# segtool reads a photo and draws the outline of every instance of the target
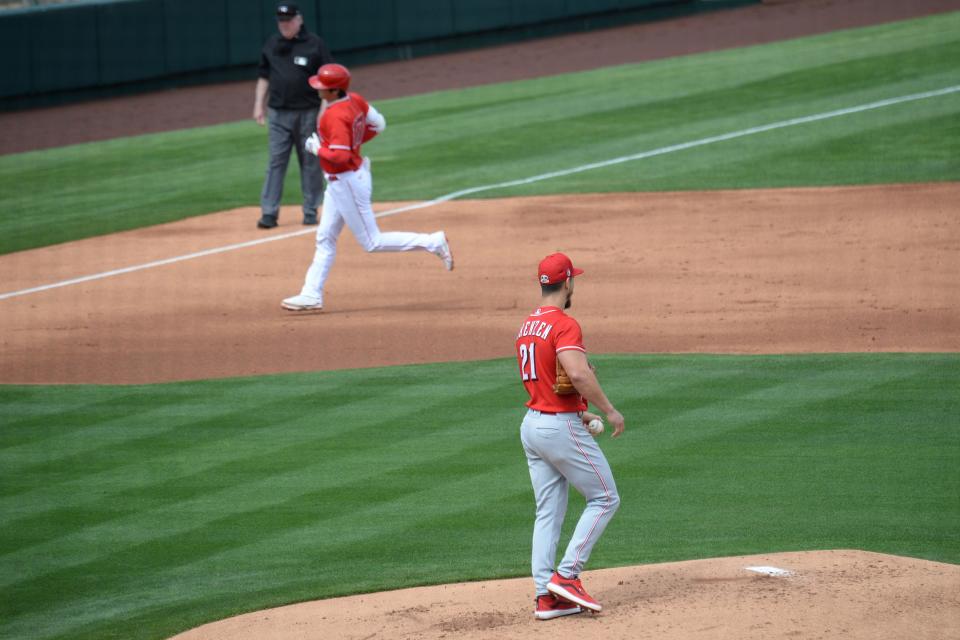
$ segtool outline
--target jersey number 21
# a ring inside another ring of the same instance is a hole
[[[533,380],[537,380],[536,364],[535,357],[535,343],[528,344],[520,344],[519,348],[521,359],[520,367],[523,381]]]

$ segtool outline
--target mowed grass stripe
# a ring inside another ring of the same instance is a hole
[[[112,409],[113,417],[83,430],[62,431],[55,439],[45,439],[19,449],[0,452],[0,462],[13,474],[44,473],[44,466],[82,464],[88,475],[98,472],[105,472],[131,463],[124,455],[128,449],[152,451],[149,461],[156,459],[163,464],[178,453],[171,448],[182,446],[182,431],[188,430],[192,435],[191,446],[238,444],[230,441],[236,437],[234,429],[223,429],[223,424],[243,428],[244,441],[250,441],[256,433],[290,419],[301,422],[305,430],[317,431],[302,410],[311,407],[322,407],[327,414],[334,416],[351,412],[353,403],[371,403],[368,397],[351,393],[351,382],[345,381],[320,390],[314,389],[287,389],[281,387],[265,393],[254,383],[250,383],[248,394],[236,395],[235,391],[229,399],[215,393],[198,394],[189,404],[178,398],[175,405],[162,396],[151,401],[136,396],[132,397],[133,406],[128,409],[122,402]],[[33,459],[47,450],[47,460],[36,464]],[[49,450],[64,451],[64,456],[50,459]],[[219,449],[223,455],[236,455],[229,447]],[[248,446],[261,446],[258,442],[249,442]],[[270,440],[268,431],[262,440]]]
[[[135,468],[126,464],[106,474],[102,471],[95,474],[96,482],[88,478],[71,483],[55,494],[49,487],[22,499],[30,510],[26,513],[10,510],[8,519],[0,529],[0,539],[5,532],[10,543],[4,549],[5,554],[52,540],[56,546],[62,533],[57,523],[74,515],[88,528],[119,520],[131,514],[115,510],[118,501],[156,508],[185,504],[196,497],[216,503],[223,499],[250,502],[251,495],[210,497],[211,492],[235,486],[235,476],[242,475],[248,483],[274,471],[280,460],[286,476],[306,465],[304,473],[314,473],[309,464],[330,445],[341,454],[323,464],[329,469],[341,469],[334,477],[341,478],[363,460],[370,443],[359,431],[371,427],[376,434],[383,425],[358,420],[354,405],[324,411],[322,422],[306,417],[301,424],[290,422],[259,427],[257,440],[246,448],[254,453],[244,457],[239,456],[235,441],[228,456],[223,446],[236,436],[230,434],[209,442],[176,431],[165,435],[173,444],[159,447],[154,443],[139,440],[135,443],[151,452],[150,458],[135,460]],[[398,455],[423,456],[425,442],[433,445],[427,449],[433,456],[437,445],[431,438],[454,434],[451,444],[489,437],[484,433],[492,427],[486,419],[471,419],[468,414],[446,425],[434,423],[429,415],[459,415],[461,408],[470,407],[471,399],[457,396],[451,402],[424,407],[406,416],[390,415],[391,424],[404,430],[392,438],[393,454]],[[191,439],[191,457],[202,462],[185,466],[175,464],[180,453],[152,455],[160,450],[178,449],[174,444],[185,436]],[[692,389],[691,383],[678,373],[669,385],[663,379],[658,386],[659,392]],[[278,428],[309,439],[299,439],[283,447],[270,440]],[[243,432],[242,439],[249,443],[253,436],[252,425],[246,422],[236,423],[230,415],[222,419]],[[518,408],[523,400],[514,385],[502,390],[503,379],[497,379],[494,392],[517,396]],[[359,457],[346,448],[341,430],[336,428],[338,420],[350,425],[348,445],[360,452]],[[375,409],[398,400],[387,395],[377,395],[369,399]],[[137,472],[142,482],[121,491],[123,476]],[[32,550],[38,560],[49,557],[50,545]],[[31,469],[17,469],[17,476],[28,472],[39,481],[47,475]],[[498,417],[497,426],[509,421],[513,409]],[[476,398],[478,408],[487,407],[488,395]],[[157,484],[150,479],[162,475],[169,479]],[[96,535],[109,538],[111,532],[98,529]],[[190,509],[204,512],[208,507],[205,503]],[[701,386],[712,376],[708,375],[695,384]],[[184,429],[195,432],[196,424],[188,424]],[[641,387],[638,392],[642,398],[646,390]],[[220,478],[219,483],[211,483],[210,478]],[[221,422],[218,417],[204,423]]]
[[[330,433],[329,429],[319,430],[318,425],[339,421],[351,429],[364,427],[367,419],[375,419],[383,403],[391,403],[394,398],[423,393],[432,381],[401,380],[388,376],[379,384],[373,379],[359,389],[348,375],[344,381],[335,379],[306,386],[295,386],[283,377],[272,383],[254,379],[244,384],[251,393],[218,392],[219,383],[199,384],[192,393],[192,402],[186,402],[182,393],[165,385],[153,401],[138,392],[123,397],[138,409],[134,412],[128,411],[122,399],[113,407],[104,406],[109,415],[99,417],[81,413],[56,417],[57,438],[40,440],[27,449],[15,448],[0,452],[5,488],[14,494],[24,490],[37,490],[44,492],[30,496],[34,501],[48,503],[54,499],[48,471],[76,464],[83,468],[86,487],[73,478],[65,489],[70,496],[85,488],[102,490],[112,484],[113,478],[108,472],[131,464],[126,448],[151,451],[149,458],[138,458],[134,463],[144,471],[154,467],[166,469],[180,457],[182,430],[191,432],[190,446],[210,448],[206,460],[212,463],[223,457],[231,459],[243,452],[237,448],[245,446],[259,454],[284,444],[271,439],[276,425],[284,422],[288,430],[297,426],[311,438]],[[35,422],[19,423],[10,424],[10,432],[32,432]],[[72,429],[66,427],[81,418],[90,428]],[[236,440],[236,428],[242,429],[243,439]],[[46,460],[35,461],[45,453]],[[171,394],[169,398],[162,393],[166,390]],[[6,505],[0,498],[0,509]]]
[[[532,176],[782,121],[960,84],[960,73],[953,62],[960,54],[960,11],[916,20],[756,47],[705,54],[453,92],[442,92],[383,102],[379,106],[390,122],[388,133],[369,144],[379,200],[426,200],[473,187]],[[258,203],[266,150],[263,129],[247,122],[0,157],[0,253],[168,221]],[[558,179],[498,192],[484,192],[481,197],[521,194],[778,186],[784,178],[761,171],[726,172],[721,180],[702,181],[697,174],[685,179],[690,162],[704,167],[702,150],[689,150],[597,171],[572,179]],[[820,161],[793,162],[788,185],[859,184],[863,172],[873,181],[901,182],[896,163],[886,168],[867,155],[856,162],[826,173]],[[750,144],[721,143],[724,165],[756,162],[772,153],[775,164],[793,160],[789,134],[781,131],[750,137]],[[960,179],[960,162],[924,164],[910,179],[929,181]],[[832,144],[837,131],[811,124],[802,128],[807,145]],[[295,165],[288,175],[285,203],[297,203],[299,177]],[[954,139],[926,135],[942,152],[960,152]],[[843,117],[852,131],[861,130],[862,113]],[[960,107],[954,99],[947,114],[960,115]],[[210,177],[211,158],[217,158],[215,180]],[[663,177],[662,183],[642,179],[653,173]]]
[[[126,393],[119,395],[115,389],[93,385],[83,386],[82,400],[68,406],[57,402],[50,403],[51,395],[56,400],[56,387],[0,387],[0,401],[4,408],[8,428],[0,436],[0,468],[13,468],[38,451],[47,451],[51,448],[76,451],[88,441],[95,443],[104,440],[95,429],[109,429],[110,419],[123,420],[131,415],[152,411],[152,419],[143,421],[161,428],[168,424],[180,424],[194,420],[197,406],[222,404],[222,393],[214,383],[195,387],[150,387],[149,397],[154,399],[153,404],[145,403],[142,388],[135,385],[125,386]],[[256,400],[259,383],[255,378],[246,382],[251,393],[243,397],[243,407]],[[76,438],[70,447],[60,447],[57,439]],[[237,382],[226,390],[235,395]],[[77,393],[71,392],[68,397],[76,399]],[[78,428],[86,425],[91,426],[87,431]],[[297,389],[289,389],[291,394],[299,393]],[[40,388],[47,392],[39,396]],[[131,433],[129,437],[138,437],[136,433]]]
[[[811,400],[778,396],[773,386],[751,396],[760,400],[754,411],[740,399],[715,407],[716,414],[689,415],[677,425],[662,420],[643,435],[647,446],[641,460],[614,448],[609,454],[618,473],[618,485],[641,489],[634,498],[645,503],[643,510],[623,510],[612,535],[616,538],[597,552],[599,562],[623,565],[639,559],[629,551],[640,549],[643,562],[671,560],[678,548],[689,558],[783,550],[836,548],[840,537],[853,547],[945,560],[943,555],[915,551],[919,547],[950,549],[949,560],[956,563],[960,537],[947,523],[957,517],[960,480],[954,470],[960,455],[960,439],[956,395],[941,395],[939,386],[958,383],[957,356],[948,356],[949,366],[941,368],[936,361],[912,364],[894,357],[884,365],[885,375],[875,375],[880,363],[868,368],[854,356],[805,359],[807,368],[835,367],[837,362],[857,365],[840,367],[834,378],[838,394],[811,391]],[[708,425],[691,436],[679,424]],[[807,393],[802,384],[784,386],[781,391]],[[709,428],[710,424],[740,422],[734,429]],[[779,377],[765,365],[756,373]],[[816,376],[822,384],[829,378]]]
[[[165,589],[165,596],[155,593],[157,582],[142,583],[138,572],[146,572],[162,584],[170,584],[165,576],[188,572],[193,578],[192,587],[219,590],[223,573],[263,551],[275,553],[276,547],[298,550],[300,571],[285,566],[284,582],[289,571],[300,574],[313,593],[325,586],[319,576],[336,564],[334,571],[348,577],[356,563],[369,565],[372,555],[383,559],[384,549],[405,556],[415,552],[419,535],[453,516],[458,509],[468,511],[474,507],[463,497],[475,492],[475,487],[494,482],[501,470],[486,468],[483,472],[463,473],[461,461],[472,453],[469,449],[443,459],[433,459],[431,468],[447,480],[441,483],[428,483],[405,467],[364,478],[352,483],[298,496],[263,508],[230,514],[202,528],[146,543],[109,556],[116,565],[129,568],[125,574],[112,575],[108,585],[99,584],[100,577],[91,574],[93,563],[54,573],[45,580],[22,582],[7,589],[16,597],[28,598],[38,592],[58,600],[57,615],[72,620],[71,625],[97,618],[96,605],[107,596],[116,615],[124,616],[139,609],[146,598],[168,610],[182,605],[186,598],[181,590]],[[457,567],[444,559],[427,558],[421,568],[405,573],[424,579],[424,572],[437,564],[454,573]],[[262,575],[256,589],[277,588],[275,575]],[[376,578],[383,587],[399,577],[389,570]],[[450,542],[461,552],[465,543],[473,542],[469,534]],[[88,596],[93,586],[101,592],[95,599]],[[419,516],[411,521],[408,516],[414,508]],[[26,620],[27,629],[36,620]]]
[[[465,406],[462,395],[440,402],[435,395],[434,403],[383,413],[380,405],[400,405],[404,398],[417,397],[420,384],[395,385],[379,394],[373,385],[366,385],[362,398],[335,409],[316,409],[312,400],[298,403],[299,420],[290,422],[270,406],[258,408],[257,423],[237,419],[237,414],[218,414],[157,436],[129,442],[120,454],[112,452],[105,459],[120,462],[105,470],[78,460],[75,468],[84,476],[54,492],[48,487],[6,503],[11,517],[0,530],[9,537],[0,549],[12,559],[38,570],[61,562],[51,553],[57,547],[70,546],[77,537],[81,545],[91,536],[121,541],[131,514],[117,510],[116,504],[137,504],[136,518],[157,520],[143,529],[148,535],[168,521],[170,508],[203,516],[216,511],[218,504],[268,503],[274,499],[273,484],[307,484],[321,464],[325,469],[343,469],[341,474],[322,476],[318,486],[334,488],[360,470],[371,453],[388,444],[391,456],[407,453],[413,460],[424,455],[424,443],[435,436],[435,430],[471,427],[461,421],[455,427],[434,424],[426,416],[431,413],[449,413],[452,408]],[[30,468],[29,473],[39,484],[46,475],[63,475],[58,463],[46,469]],[[72,536],[64,536],[61,526],[65,518],[73,518],[84,526]],[[464,447],[472,441],[467,433],[450,442]],[[196,521],[186,518],[177,523],[185,527],[194,526]],[[390,433],[389,441],[380,441],[381,433]],[[131,477],[136,479],[132,487],[122,479]],[[329,450],[338,452],[336,459],[329,459]],[[213,433],[212,440],[196,434]],[[19,576],[5,576],[0,584]],[[483,391],[482,381],[476,388]]]
[[[960,113],[960,94],[955,93],[928,99],[884,106],[878,109],[786,126],[778,126],[791,120],[792,108],[755,120],[757,126],[777,126],[775,130],[755,132],[720,141],[713,140],[714,135],[739,134],[750,129],[738,129],[732,115],[719,115],[715,118],[663,124],[641,138],[623,137],[616,146],[605,147],[599,156],[588,155],[581,159],[601,162],[607,159],[632,156],[637,151],[655,153],[649,157],[542,181],[479,192],[475,198],[552,194],[560,192],[579,193],[741,188],[798,186],[797,176],[804,175],[804,184],[839,185],[960,179],[960,141],[953,133]],[[836,107],[853,108],[872,103],[849,100],[807,109],[797,117],[831,114]],[[661,152],[678,144],[693,144],[692,148]],[[822,161],[839,148],[836,162]]]
[[[602,77],[592,72],[567,76],[559,94],[543,88],[543,95],[528,99],[526,84],[504,85],[498,94],[512,104],[491,108],[480,95],[489,88],[472,89],[485,110],[477,114],[469,104],[461,117],[452,109],[438,128],[461,141],[452,145],[448,139],[418,135],[405,139],[403,130],[378,148],[378,181],[396,181],[409,186],[402,199],[421,197],[413,189],[433,189],[433,196],[456,190],[462,182],[493,183],[631,154],[757,126],[958,83],[960,77],[948,61],[959,51],[955,42],[919,48],[916,59],[901,52],[868,57],[874,46],[865,48],[865,58],[851,60],[850,54],[808,69],[793,59],[778,75],[762,65],[756,70],[740,55],[734,73],[720,74],[722,83],[713,74],[719,66],[712,57],[693,66],[703,83],[689,87],[674,74],[657,75],[658,64],[604,70]],[[549,193],[663,189],[655,181],[642,179],[649,171],[670,173],[698,160],[700,150],[670,154],[666,170],[660,169],[663,158],[645,160],[575,178],[569,177],[477,195],[481,197]],[[724,161],[768,151],[781,156],[789,147],[780,137],[781,131],[744,141],[734,149],[718,143],[716,152]],[[444,169],[426,177],[390,161],[413,155],[439,158]],[[798,184],[798,176],[814,173],[813,184],[822,183],[822,163],[810,163],[794,174],[793,184]],[[745,187],[765,184],[764,172],[737,175]],[[814,123],[795,135],[804,141],[817,140],[823,135]],[[482,125],[474,132],[452,123],[459,117]],[[885,70],[893,59],[903,72],[890,80]],[[578,100],[562,94],[574,85],[586,98]],[[830,173],[831,182],[852,181],[849,173]],[[528,104],[530,108],[517,114],[515,100]],[[492,146],[498,163],[485,164]],[[693,182],[670,188],[704,188]],[[673,72],[681,62],[673,59],[666,63]],[[488,140],[491,129],[501,132],[492,143]],[[530,131],[536,131],[536,145],[529,142]],[[830,81],[816,82],[822,73]],[[939,175],[952,168],[941,166]]]
[[[469,113],[487,126],[469,135],[460,127],[439,125],[440,131],[458,132],[455,146],[441,134],[430,138],[411,140],[407,147],[401,139],[399,155],[412,154],[445,159],[444,170],[433,177],[448,184],[434,189],[452,189],[482,165],[492,143],[502,161],[479,175],[480,182],[497,182],[496,176],[532,176],[531,167],[555,170],[571,167],[577,162],[593,162],[762,125],[956,84],[960,78],[953,69],[938,77],[941,84],[931,78],[952,57],[960,56],[960,42],[921,50],[904,62],[898,53],[850,63],[834,63],[777,76],[679,95],[652,96],[634,81],[610,95],[608,78],[592,97],[576,101],[560,110],[555,105],[563,96],[536,97],[529,106],[531,115],[542,114],[531,121],[509,115],[510,106],[479,116]],[[570,77],[567,81],[586,94],[597,79]],[[569,157],[571,149],[576,152],[566,165],[557,166],[558,151],[568,152],[558,157]],[[528,137],[532,126],[542,138],[531,148]],[[500,132],[495,143],[485,141],[491,128]],[[744,118],[743,105],[749,105],[750,123]],[[454,121],[464,116],[452,113],[448,118]],[[890,73],[887,65],[895,63],[896,73]],[[825,77],[830,80],[821,84],[814,81]],[[595,71],[580,75],[594,77]],[[767,146],[751,140],[753,146]]]
[[[41,637],[104,637],[107,629],[129,629],[123,621],[143,619],[160,636],[174,631],[170,621],[186,616],[193,625],[214,616],[289,601],[369,589],[526,572],[532,499],[516,429],[522,412],[514,361],[500,361],[346,372],[353,385],[375,395],[388,381],[418,380],[441,400],[426,406],[419,395],[389,398],[395,406],[380,417],[360,416],[357,429],[318,423],[319,440],[305,426],[317,407],[304,406],[304,419],[277,423],[272,449],[258,432],[237,460],[205,465],[213,447],[190,448],[191,430],[183,429],[183,464],[149,486],[130,466],[130,488],[89,504],[58,524],[65,534],[0,557],[0,575],[18,577],[5,590],[19,609],[0,609],[0,632],[39,624],[54,611],[68,612]],[[625,504],[592,562],[593,567],[776,549],[855,546],[954,561],[960,559],[960,545],[949,524],[957,515],[958,481],[945,473],[960,456],[959,399],[943,391],[960,382],[960,357],[953,355],[819,356],[596,356],[605,385],[632,422],[624,440],[601,442],[613,463]],[[264,388],[282,388],[294,379],[304,388],[322,388],[334,373],[264,378]],[[0,529],[0,544],[28,544],[15,530]],[[230,420],[219,427],[243,442],[245,426]],[[235,384],[238,403],[249,390],[246,381],[218,381],[223,388]],[[175,398],[164,385],[154,388],[160,397]],[[179,470],[195,465],[198,473],[181,476]],[[885,517],[871,524],[869,514],[877,510]],[[914,538],[919,521],[927,532]],[[88,527],[84,517],[104,521]]]
[[[957,77],[950,60],[958,45],[956,35],[942,30],[928,43],[921,42],[923,34],[932,35],[942,21],[960,25],[959,14],[863,30],[865,40],[859,48],[844,46],[854,34],[850,32],[781,43],[562,75],[555,77],[496,85],[496,93],[486,86],[389,102],[398,129],[389,145],[386,136],[378,145],[409,151],[425,143],[452,143],[465,133],[464,123],[476,123],[481,130],[497,130],[510,126],[517,136],[496,142],[516,144],[523,130],[607,113],[612,117],[596,122],[598,139],[618,138],[625,132],[644,133],[646,128],[620,116],[642,116],[643,125],[664,125],[722,116],[742,117],[744,108],[779,115],[784,107],[796,110],[785,117],[804,115],[808,100],[821,111],[835,108],[838,96],[861,103],[889,97],[890,92],[913,93],[924,79],[939,77],[944,85]],[[420,137],[412,126],[424,118],[430,121],[431,138]],[[564,135],[564,142],[585,146],[574,130]],[[573,85],[585,99],[570,97]],[[883,31],[894,31],[898,37],[884,39]],[[927,89],[940,87],[933,82]]]
[[[151,423],[168,409],[194,418],[202,407],[193,405],[185,412],[178,391],[171,389],[164,399],[177,403],[155,408],[152,414],[139,414],[136,421],[111,419],[109,429],[76,429],[90,445],[82,455],[75,455],[73,437],[46,444],[50,464],[25,467],[9,466],[7,483],[19,488],[0,504],[8,518],[0,526],[0,540],[7,536],[8,543],[0,552],[8,553],[62,536],[61,522],[73,518],[90,527],[125,517],[126,513],[116,511],[117,500],[161,507],[234,485],[234,476],[240,472],[249,481],[256,477],[252,467],[261,459],[271,471],[270,457],[285,460],[284,470],[291,471],[296,455],[312,456],[329,448],[338,452],[333,466],[353,462],[343,456],[359,450],[366,456],[371,443],[365,438],[354,439],[355,430],[380,429],[381,425],[362,421],[362,413],[419,394],[400,385],[391,395],[365,384],[361,404],[345,392],[358,389],[352,379],[334,387],[328,384],[307,385],[309,399],[291,395],[287,380],[281,376],[279,384],[259,383],[258,396],[272,386],[283,392],[281,401],[251,406],[249,397],[240,386],[236,398],[219,393],[220,402],[211,408],[230,407],[238,410],[164,427],[163,434],[126,440],[121,452],[112,440],[117,429],[128,432],[131,438]],[[426,406],[403,418],[391,414],[390,422],[405,432],[389,441],[394,452],[415,454],[423,447],[423,435],[455,430],[458,435],[452,442],[484,437],[491,424],[462,417],[447,426],[432,422],[430,415],[469,405],[471,399],[456,395],[453,406]],[[639,398],[665,393],[682,397],[725,374],[707,372],[693,383],[679,370],[662,373],[655,389],[636,388]],[[480,406],[486,406],[491,391],[516,396],[517,408],[524,402],[519,390],[499,379],[477,382],[474,393]],[[298,407],[295,421],[275,411],[277,403]],[[184,434],[189,434],[189,465],[183,464]],[[316,403],[324,407],[315,414],[303,412]],[[223,423],[232,425],[229,431],[215,429]],[[278,429],[286,435],[282,443],[276,440]],[[334,427],[347,424],[346,435]],[[499,420],[510,419],[495,412]],[[64,464],[70,458],[76,466]]]
[[[279,448],[245,451],[245,455],[183,478],[122,492],[96,493],[97,500],[81,506],[41,513],[28,522],[10,522],[9,527],[11,533],[0,559],[29,566],[31,571],[0,577],[0,583],[7,584],[63,566],[63,560],[56,555],[56,550],[69,549],[75,562],[94,560],[111,550],[86,546],[90,538],[109,539],[118,547],[143,544],[171,528],[178,534],[190,531],[219,516],[225,505],[235,505],[237,510],[272,504],[278,499],[274,487],[314,487],[341,496],[345,482],[351,482],[356,475],[365,478],[381,470],[387,471],[404,460],[403,454],[415,465],[426,455],[438,455],[437,447],[424,447],[435,434],[420,427],[420,412],[433,410],[446,413],[446,408],[435,405],[413,408],[413,420],[398,412],[390,415],[391,424],[369,423],[370,433],[342,432],[337,438],[326,435],[321,439],[302,439]],[[68,536],[62,533],[63,516],[76,516],[80,528]],[[468,436],[450,440],[457,447],[467,447],[472,441]],[[116,504],[136,504],[137,512],[118,511]],[[335,422],[319,426],[321,431],[340,430]],[[328,459],[327,450],[337,451],[337,459]],[[388,447],[380,439],[382,433],[389,434]],[[375,460],[378,455],[388,457],[380,466]],[[126,472],[138,476],[138,469],[131,467]],[[184,466],[180,464],[173,467],[173,474]],[[182,453],[188,457],[194,452],[186,450]]]
[[[744,176],[761,174],[771,187],[788,187],[796,184],[793,176],[820,161],[818,181],[824,185],[844,185],[854,171],[866,183],[882,183],[889,180],[891,171],[895,171],[900,182],[924,182],[932,173],[956,166],[960,126],[955,115],[938,115],[939,104],[960,111],[960,95],[955,100],[958,105],[931,102],[912,108],[904,106],[906,116],[893,123],[877,123],[867,117],[852,128],[826,123],[811,125],[823,128],[821,140],[810,140],[808,128],[799,127],[781,136],[781,141],[794,151],[788,158],[772,150],[743,158],[736,148],[749,142],[730,141],[723,146],[706,147],[694,157],[678,155],[644,167],[644,171],[633,180],[634,184],[655,185],[668,189],[684,189],[687,184],[696,182],[718,188],[751,187],[751,182]],[[588,188],[590,179],[571,176],[572,188]],[[628,183],[623,180],[610,180],[605,187],[612,191],[622,190]],[[865,158],[873,158],[872,164],[864,162]],[[828,156],[831,162],[822,162]]]

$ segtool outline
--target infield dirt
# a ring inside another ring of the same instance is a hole
[[[879,351],[938,352],[960,350],[960,305],[955,274],[960,273],[960,219],[955,214],[960,182],[927,185],[560,196],[454,202],[381,220],[383,230],[447,230],[456,256],[457,270],[447,273],[433,254],[367,254],[345,233],[328,283],[323,312],[295,313],[280,309],[281,299],[298,293],[314,250],[311,229],[302,236],[296,209],[284,209],[281,226],[267,233],[253,228],[258,211],[243,209],[0,257],[0,267],[10,290],[21,290],[275,236],[276,241],[2,300],[0,333],[4,355],[0,383],[140,383],[511,356],[518,323],[536,306],[539,296],[535,270],[541,256],[563,249],[583,270],[572,311],[585,328],[586,346],[593,353],[699,352],[728,353],[872,352]]]
[[[870,640],[884,639],[937,640],[960,637],[960,566],[858,551],[835,551],[770,554],[599,570],[584,573],[584,584],[606,607],[599,615],[585,613],[542,622],[533,618],[529,579],[445,585],[332,599],[257,612],[206,625],[177,636],[174,640],[301,640],[320,638],[347,640],[394,639],[398,640],[485,639],[525,640],[546,637],[616,640],[679,640],[702,639],[768,640],[772,638]],[[770,577],[747,568],[770,566],[790,572],[788,577]]]

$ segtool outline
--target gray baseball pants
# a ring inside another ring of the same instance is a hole
[[[268,115],[269,162],[261,195],[261,209],[263,217],[276,219],[279,214],[285,177],[290,157],[291,151],[295,149],[300,168],[301,188],[303,196],[303,215],[305,219],[316,220],[318,208],[322,202],[324,187],[323,173],[317,158],[303,151],[304,141],[316,131],[318,109],[300,110],[270,109]]]
[[[548,594],[546,586],[552,576],[557,549],[568,501],[568,485],[572,485],[587,501],[562,559],[556,570],[565,577],[579,576],[595,545],[619,506],[620,500],[610,467],[601,449],[587,431],[577,413],[548,414],[529,409],[521,425],[521,439],[527,460],[536,503],[536,517],[533,534],[532,555],[532,571],[537,595]]]

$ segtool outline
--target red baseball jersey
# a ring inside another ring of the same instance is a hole
[[[557,354],[565,350],[575,349],[585,353],[581,329],[577,321],[558,308],[553,306],[537,308],[526,320],[521,327],[516,340],[517,357],[523,384],[531,399],[525,405],[532,409],[555,413],[585,411],[588,405],[579,394],[558,395],[552,390],[556,379]]]
[[[361,145],[376,136],[378,132],[368,125],[366,119],[369,108],[367,101],[357,93],[348,93],[345,97],[328,104],[321,117],[318,126],[318,134],[321,141],[321,147],[318,154],[323,171],[328,174],[333,174],[357,170],[361,165],[363,160],[360,154]]]

